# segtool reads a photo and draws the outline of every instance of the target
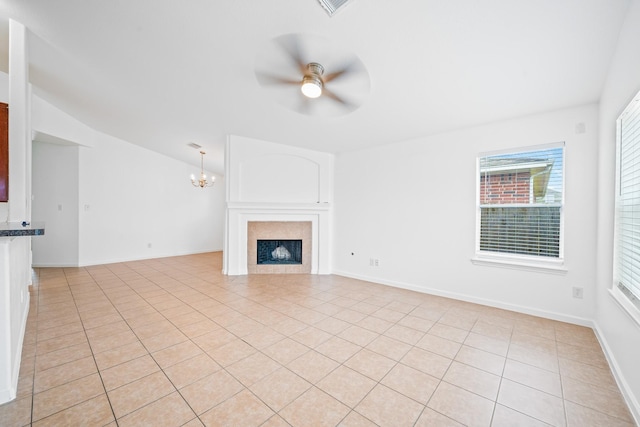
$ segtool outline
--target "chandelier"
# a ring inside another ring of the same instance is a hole
[[[201,157],[201,170],[198,180],[192,173],[191,178],[191,182],[193,186],[202,188],[209,187],[213,185],[215,181],[215,176],[210,176],[210,183],[207,179],[207,177],[204,172],[203,163],[203,157],[205,153],[204,151],[200,151]]]

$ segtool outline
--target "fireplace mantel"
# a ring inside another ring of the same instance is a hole
[[[227,202],[227,209],[232,210],[247,210],[270,211],[327,211],[331,209],[331,204],[327,202],[311,203],[276,203],[254,202]]]
[[[224,273],[230,275],[248,275],[247,258],[248,222],[302,222],[306,221],[311,222],[312,234],[311,274],[330,274],[330,217],[331,207],[329,203],[273,203],[251,202],[228,202],[227,207],[227,233],[225,237],[224,266]]]

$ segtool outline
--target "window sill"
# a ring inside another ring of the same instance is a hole
[[[640,309],[615,285],[609,289],[609,294],[614,300],[631,319],[640,327]]]
[[[470,260],[475,265],[488,266],[521,270],[557,274],[566,274],[568,270],[564,267],[564,263],[562,260],[554,261],[538,260],[516,257],[492,255],[477,255]]]

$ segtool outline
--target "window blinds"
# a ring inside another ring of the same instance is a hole
[[[633,293],[636,297],[640,297],[640,97],[638,95],[625,110],[618,120],[618,141],[619,169],[617,178],[618,190],[616,197],[616,233],[617,255],[617,275],[619,283]]]
[[[478,203],[480,212],[479,235],[479,250],[484,251],[544,257],[561,258],[562,205],[563,201],[563,145],[554,145],[539,149],[483,156],[479,157],[479,198]]]

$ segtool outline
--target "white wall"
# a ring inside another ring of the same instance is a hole
[[[204,189],[191,186],[190,174],[200,172],[198,168],[104,134],[96,134],[94,148],[79,147],[79,243],[80,265],[86,265],[223,250],[223,239],[225,182],[219,175],[213,187]]]
[[[51,142],[65,144],[89,146],[93,146],[95,138],[98,133],[88,126],[61,110],[55,107],[37,96],[32,96],[32,124],[34,139],[44,142]]]
[[[33,158],[33,219],[45,222],[45,235],[38,241],[34,239],[33,260],[35,266],[80,266],[223,250],[225,196],[225,181],[219,175],[213,187],[204,189],[193,187],[189,175],[199,173],[199,156],[195,150],[193,166],[94,130],[45,101],[33,96],[33,134],[35,138]]]
[[[640,327],[617,304],[608,292],[613,283],[613,260],[614,200],[615,176],[615,120],[636,93],[640,90],[640,15],[640,1],[632,0],[630,7],[607,78],[600,105],[600,131],[598,173],[598,190],[597,277],[597,309],[595,317],[599,334],[618,376],[619,382],[634,412],[636,420],[640,420],[640,370],[637,365],[640,360]]]
[[[42,221],[46,223],[45,235],[32,239],[33,265],[38,266],[77,266],[79,262],[79,231],[78,226],[79,214],[78,203],[79,147],[74,145],[60,145],[34,141],[32,153],[33,176],[32,195],[32,218],[36,221]]]
[[[336,158],[334,252],[334,273],[458,298],[589,325],[595,311],[595,256],[597,136],[597,105],[587,105],[418,139],[372,149],[340,154]],[[476,265],[470,262],[475,253],[476,195],[476,157],[481,152],[504,149],[515,149],[560,141],[566,141],[565,275]],[[572,286],[584,287],[584,299],[572,299]],[[584,124],[586,132],[576,133],[577,124]],[[369,265],[371,257],[379,260],[379,267]]]

